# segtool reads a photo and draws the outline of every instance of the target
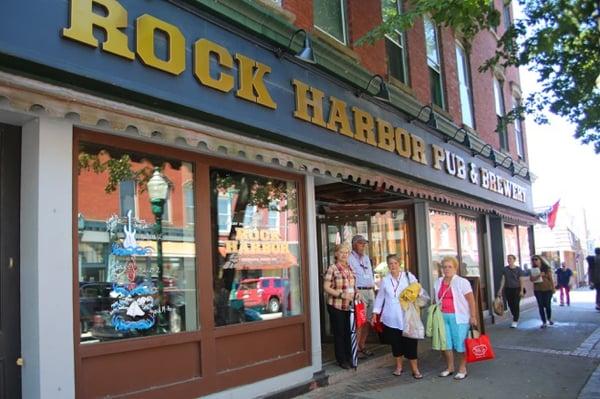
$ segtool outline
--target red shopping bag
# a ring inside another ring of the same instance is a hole
[[[383,327],[383,323],[381,322],[380,315],[378,314],[376,315],[372,325],[373,330],[377,333],[383,333],[384,328]]]
[[[494,359],[495,355],[488,336],[482,333],[478,338],[473,338],[473,332],[471,328],[470,333],[470,337],[465,338],[465,351],[466,361],[470,363],[474,362]]]
[[[359,330],[367,321],[367,317],[365,304],[362,302],[356,302],[355,305],[355,309],[356,325]]]

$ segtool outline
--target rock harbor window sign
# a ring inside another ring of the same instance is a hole
[[[524,187],[472,162],[466,162],[464,158],[436,144],[427,145],[422,138],[400,127],[395,127],[389,122],[355,106],[350,107],[343,101],[333,96],[327,96],[324,92],[294,78],[291,82],[295,97],[295,109],[292,115],[297,119],[340,134],[423,165],[427,165],[490,191],[521,202],[526,202],[526,191]],[[102,44],[102,50],[132,61],[137,55],[144,65],[177,76],[186,71],[186,38],[178,27],[148,14],[140,15],[135,22],[136,35],[135,54],[129,47],[129,38],[123,30],[128,26],[128,11],[116,0],[97,1],[106,9],[104,15],[94,12],[94,0],[71,0],[70,26],[62,30],[62,37],[97,48],[100,44],[93,33],[94,28],[102,28],[106,33],[106,39]],[[235,96],[270,109],[277,110],[277,104],[270,94],[264,80],[271,71],[271,67],[239,53],[232,54],[223,46],[201,37],[193,43],[193,74],[201,85],[226,93],[231,92],[236,87]],[[164,60],[155,54],[155,41],[157,36],[162,36],[168,43],[168,53]],[[328,115],[325,115],[325,101],[329,106]],[[233,75],[234,63],[237,70],[237,76]]]

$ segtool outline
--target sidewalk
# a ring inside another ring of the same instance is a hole
[[[317,389],[300,397],[313,399],[326,398],[372,398],[377,399],[405,397],[410,398],[485,398],[511,399],[530,398],[583,399],[600,398],[600,313],[594,310],[594,291],[584,289],[572,292],[572,303],[570,307],[563,307],[553,304],[553,317],[555,325],[543,330],[539,328],[541,324],[536,306],[530,306],[522,311],[521,321],[517,329],[509,328],[510,320],[506,318],[494,325],[486,325],[487,332],[491,339],[497,358],[491,361],[469,364],[467,380],[461,381],[436,376],[446,365],[440,353],[429,350],[430,340],[420,341],[420,369],[425,378],[421,380],[414,380],[405,361],[405,373],[399,377],[392,376],[393,360],[390,354],[384,354],[365,365],[360,364],[357,371],[336,371],[334,366],[325,370],[330,373],[329,386]],[[390,353],[388,348],[380,347],[378,353]]]

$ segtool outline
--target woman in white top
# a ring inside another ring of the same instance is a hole
[[[417,340],[412,338],[405,337],[401,334],[404,327],[404,313],[400,303],[399,297],[402,292],[410,283],[417,282],[416,277],[409,272],[401,270],[399,259],[397,255],[392,254],[387,256],[387,262],[390,273],[381,280],[374,306],[372,321],[373,324],[377,315],[381,315],[380,318],[384,326],[384,337],[386,342],[392,346],[392,352],[396,361],[396,365],[393,375],[400,376],[403,370],[403,358],[405,357],[409,359],[412,374],[415,379],[421,379],[423,377],[419,370],[417,360]]]
[[[439,278],[434,287],[436,300],[440,305],[444,321],[448,350],[443,350],[448,367],[438,375],[442,377],[446,377],[454,373],[454,360],[453,349],[459,356],[459,371],[453,378],[460,381],[467,376],[464,341],[467,337],[470,325],[477,327],[476,310],[473,292],[469,281],[457,275],[458,261],[455,257],[449,256],[443,258],[441,264],[443,276]]]

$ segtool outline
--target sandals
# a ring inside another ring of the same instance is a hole
[[[454,377],[455,380],[462,380],[466,378],[467,377],[467,373],[465,372],[458,372]]]
[[[392,375],[397,376],[401,376],[403,372],[403,370],[394,370],[392,373]]]
[[[453,371],[445,370],[439,373],[439,377],[447,377],[453,374],[455,372]]]
[[[418,380],[423,379],[423,375],[420,373],[414,373],[413,371],[412,375],[414,379]]]

